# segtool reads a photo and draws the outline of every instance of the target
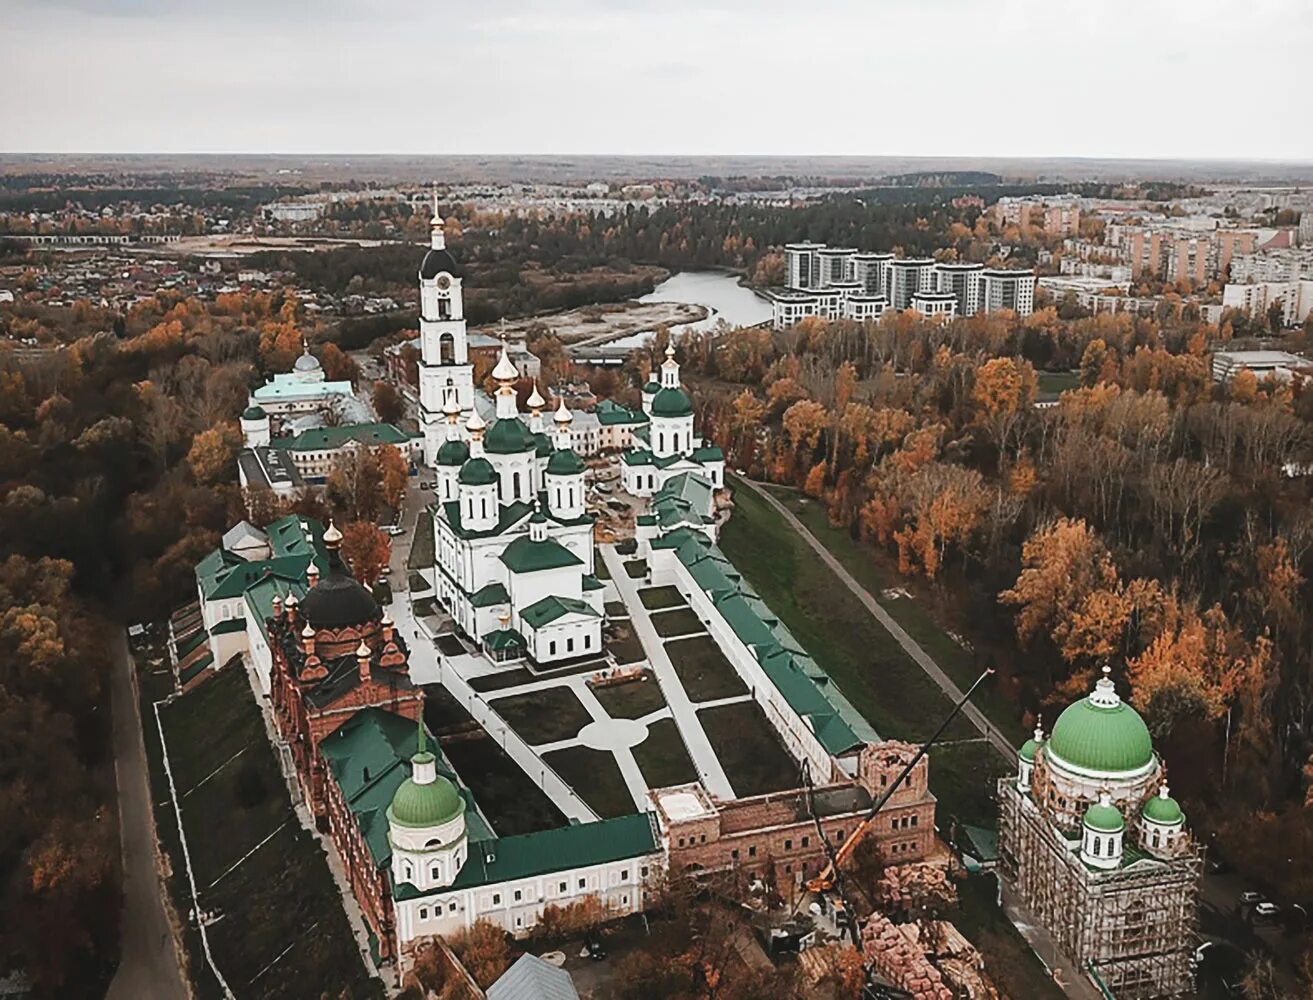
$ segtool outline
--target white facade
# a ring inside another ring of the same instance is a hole
[[[454,274],[454,261],[445,247],[443,223],[434,204],[430,248],[420,267],[420,351],[419,372],[420,422],[424,437],[425,465],[437,465],[437,451],[444,439],[443,426],[448,405],[453,404],[462,418],[474,410],[473,367],[469,360],[466,323],[463,312],[462,279]]]

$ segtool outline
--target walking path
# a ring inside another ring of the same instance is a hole
[[[701,781],[711,795],[722,800],[737,798],[720,761],[706,736],[697,713],[697,706],[690,700],[666,651],[663,639],[657,634],[647,610],[639,599],[637,582],[629,577],[619,556],[612,545],[599,545],[598,549],[616,588],[630,612],[632,625],[642,644]]]
[[[156,834],[133,662],[121,631],[111,640],[114,665],[111,680],[113,723],[112,737],[118,790],[123,879],[121,962],[107,993],[108,1000],[135,1000],[142,997],[181,998],[190,995],[164,902],[166,890],[158,874],[156,859]]]
[[[961,699],[964,693],[950,677],[848,571],[843,565],[784,504],[757,483],[743,477],[734,478],[757,494],[793,528],[854,596],[859,600],[954,704]],[[1017,752],[1011,740],[974,705],[968,702],[962,709],[962,713],[1008,761],[1014,760]]]

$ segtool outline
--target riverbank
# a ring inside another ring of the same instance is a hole
[[[534,335],[541,327],[545,327],[565,344],[571,346],[595,346],[623,338],[652,333],[660,325],[674,326],[704,321],[710,313],[706,307],[684,302],[646,302],[632,300],[628,302],[592,305],[547,315],[541,315],[506,321],[503,325],[483,328],[475,332],[516,340]]]

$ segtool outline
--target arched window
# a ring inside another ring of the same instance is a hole
[[[1101,838],[1097,836],[1093,838],[1093,855],[1098,858],[1101,854]]]
[[[439,865],[435,863],[436,864],[431,865],[430,874],[431,879],[436,881],[441,879],[441,870]]]
[[[438,339],[439,353],[439,362],[442,364],[451,364],[455,363],[455,339],[454,334],[441,334]],[[440,300],[439,305],[441,317],[443,315],[442,310],[445,300]]]
[[[512,473],[513,493],[512,501],[520,498],[521,494],[521,489],[522,483],[520,471],[515,471]]]
[[[403,868],[404,878],[409,881],[413,878],[413,869],[411,864],[408,860],[403,863]]]

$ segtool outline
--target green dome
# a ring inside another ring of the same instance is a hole
[[[550,439],[546,434],[540,433],[535,436],[536,444],[535,450],[537,457],[547,457],[552,453],[553,447]]]
[[[491,485],[497,483],[497,475],[492,465],[487,459],[481,457],[468,460],[462,467],[458,476],[458,483],[465,485]]]
[[[562,449],[554,452],[548,462],[546,468],[546,473],[554,475],[573,475],[582,474],[586,469],[583,461],[573,449]]]
[[[1085,826],[1098,832],[1105,833],[1116,833],[1124,830],[1125,824],[1121,814],[1115,806],[1102,804],[1093,804],[1085,812],[1083,821]]]
[[[495,454],[517,454],[535,450],[537,442],[533,434],[520,418],[503,418],[495,421],[487,431],[484,442],[485,450]]]
[[[1143,720],[1133,708],[1120,700],[1111,681],[1105,676],[1090,695],[1071,705],[1059,717],[1048,740],[1046,753],[1066,764],[1091,772],[1113,774],[1138,770],[1150,764],[1154,757],[1151,737]]]
[[[260,405],[252,405],[245,409],[241,414],[241,418],[245,420],[257,420],[266,418],[266,412]]]
[[[433,782],[418,785],[412,778],[408,778],[396,789],[388,814],[389,821],[399,826],[424,828],[440,826],[462,815],[465,810],[465,802],[449,779],[438,774]],[[411,759],[417,764],[434,762],[433,755],[423,752]]]
[[[643,387],[642,392],[648,394],[656,394],[660,389],[659,383],[654,380],[649,380]]]
[[[1143,806],[1142,813],[1145,819],[1161,825],[1176,825],[1184,822],[1184,815],[1176,800],[1164,794],[1159,794],[1148,800]]]
[[[466,443],[457,439],[452,439],[443,443],[437,454],[437,464],[447,466],[457,466],[462,465],[468,460],[469,450]]]
[[[1020,749],[1019,754],[1020,759],[1029,763],[1033,763],[1035,759],[1037,750],[1042,745],[1033,738],[1026,741]]]
[[[674,388],[662,388],[654,397],[651,406],[651,412],[653,416],[674,417],[690,416],[693,412],[693,408],[688,396],[682,389]]]

